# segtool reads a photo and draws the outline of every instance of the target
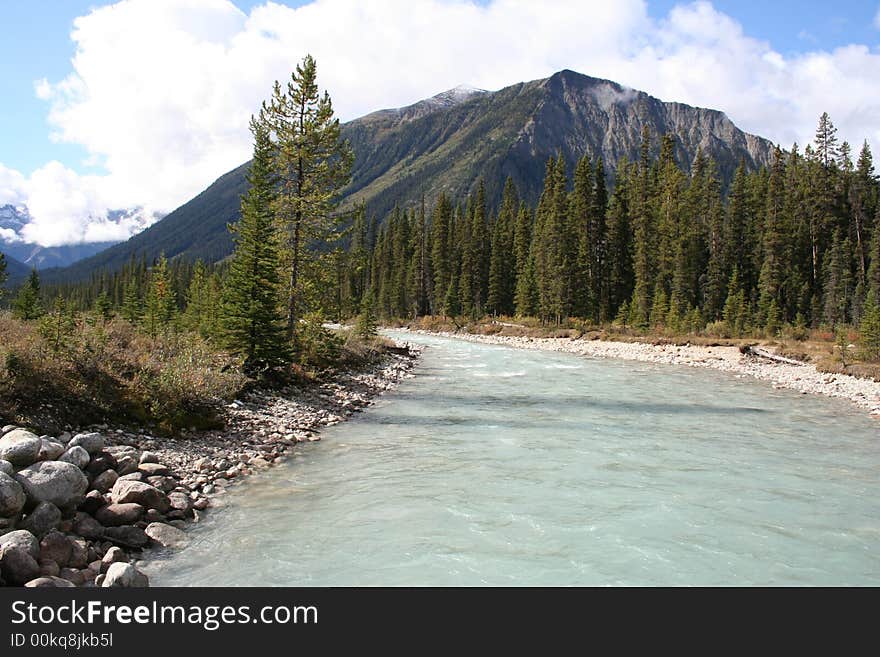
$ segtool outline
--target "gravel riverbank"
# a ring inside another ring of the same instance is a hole
[[[226,427],[223,431],[195,432],[171,439],[99,425],[81,433],[66,432],[58,436],[39,436],[26,429],[9,425],[0,429],[0,585],[39,587],[78,586],[148,586],[148,579],[137,566],[139,561],[150,556],[150,548],[180,549],[188,543],[186,528],[210,507],[219,506],[226,489],[250,475],[281,462],[297,443],[320,440],[319,428],[336,424],[367,407],[375,397],[409,376],[420,352],[415,348],[387,353],[378,364],[361,372],[345,372],[320,385],[251,392],[224,408]]]
[[[819,394],[846,399],[880,420],[880,383],[847,375],[820,372],[811,364],[796,365],[776,362],[752,355],[743,354],[737,347],[718,346],[670,345],[561,338],[536,338],[411,330],[412,332],[525,349],[558,351],[596,358],[613,358],[646,362],[682,365],[715,369],[770,382],[774,387],[792,389],[805,394]]]

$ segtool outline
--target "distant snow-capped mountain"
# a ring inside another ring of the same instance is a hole
[[[39,269],[54,267],[64,267],[91,256],[123,240],[88,242],[48,247],[29,241],[22,237],[23,228],[33,220],[26,206],[0,205],[0,251],[25,265]],[[108,213],[107,220],[113,223],[123,222],[132,226],[131,234],[136,234],[160,218],[137,208],[125,210],[113,210]]]

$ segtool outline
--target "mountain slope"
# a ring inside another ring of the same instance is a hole
[[[535,203],[540,192],[546,159],[562,153],[570,169],[581,156],[602,157],[610,175],[620,158],[637,159],[643,125],[655,136],[654,151],[659,147],[659,134],[676,134],[676,158],[687,170],[699,148],[717,161],[723,180],[728,184],[740,160],[752,169],[769,163],[773,145],[767,140],[740,131],[722,112],[661,101],[642,92],[566,70],[542,80],[521,83],[493,92],[460,87],[404,108],[378,111],[343,125],[343,136],[351,141],[356,157],[351,184],[345,191],[345,203],[365,201],[369,211],[381,217],[396,205],[417,203],[423,194],[430,200],[442,191],[459,200],[471,190],[482,175],[491,203],[498,201],[506,178],[511,176],[525,199]],[[238,218],[240,195],[246,190],[246,163],[221,177],[198,196],[134,238],[49,276],[75,281],[98,269],[117,269],[134,254],[145,253],[150,259],[163,252],[170,257],[220,259],[232,250],[226,224]]]
[[[4,286],[7,288],[17,285],[26,279],[32,270],[27,265],[13,258],[8,255],[4,254],[8,279]]]

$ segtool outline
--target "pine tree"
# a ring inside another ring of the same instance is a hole
[[[652,170],[649,159],[650,133],[646,126],[642,133],[640,157],[632,191],[634,262],[634,281],[630,313],[631,323],[639,327],[644,327],[648,324],[651,305],[651,296],[657,272],[657,233],[655,212],[653,200],[653,189]]]
[[[723,317],[729,331],[733,337],[741,337],[749,325],[748,310],[745,293],[740,281],[738,268],[734,266],[731,276],[727,286],[728,293],[723,312]]]
[[[782,151],[777,147],[771,169],[768,188],[763,240],[764,244],[764,259],[760,270],[758,286],[760,296],[758,309],[760,316],[766,320],[768,333],[771,329],[768,317],[772,305],[776,313],[780,313],[780,308],[785,306],[784,291],[783,287],[786,271],[785,213],[784,174],[784,164]]]
[[[18,295],[13,303],[13,315],[18,318],[27,321],[34,320],[40,318],[45,312],[42,305],[40,297],[40,279],[36,269],[34,268],[25,284],[21,288]]]
[[[339,191],[349,181],[353,155],[347,141],[341,140],[339,119],[335,118],[331,100],[326,92],[320,97],[316,82],[317,70],[315,60],[308,54],[295,70],[285,90],[276,80],[270,102],[264,102],[260,117],[273,144],[274,171],[279,180],[280,190],[275,202],[275,215],[279,225],[286,233],[286,262],[289,275],[287,313],[287,333],[293,339],[298,320],[305,311],[306,283],[303,279],[318,252],[310,247],[315,240],[328,240],[336,226],[333,217]]]
[[[457,272],[453,272],[452,276],[448,285],[444,301],[444,315],[454,318],[460,315],[462,311],[459,288],[459,278]]]
[[[532,316],[537,312],[537,294],[534,276],[534,264],[531,245],[532,244],[534,223],[532,215],[527,206],[522,203],[517,219],[514,242],[516,265],[516,278],[514,303],[516,315],[521,317]]]
[[[850,245],[848,237],[842,238],[839,231],[835,231],[832,241],[832,247],[825,262],[825,275],[824,290],[825,294],[824,315],[825,321],[833,327],[848,321],[848,309],[853,291],[852,277],[850,268],[851,260]]]
[[[148,334],[153,338],[161,332],[169,330],[177,311],[177,302],[172,280],[168,268],[168,262],[163,253],[154,265],[150,273],[150,280],[145,303],[144,326]]]
[[[487,310],[494,315],[511,315],[514,311],[514,304],[516,269],[515,242],[515,227],[519,202],[517,192],[512,180],[508,178],[503,192],[501,208],[492,228]]]
[[[367,294],[364,298],[361,307],[361,311],[358,316],[355,331],[356,335],[363,340],[369,340],[373,338],[378,334],[373,301],[371,294]]]
[[[880,359],[880,304],[878,304],[876,292],[873,289],[868,292],[863,309],[861,322],[859,327],[861,355],[865,360],[876,360]]]
[[[113,316],[113,312],[112,303],[106,291],[102,291],[95,300],[94,307],[95,312],[98,316],[100,318],[105,321],[109,321]]]
[[[669,309],[666,293],[661,283],[658,281],[655,286],[651,311],[649,321],[650,328],[662,328],[665,324]]]
[[[143,306],[138,287],[137,278],[133,276],[125,283],[123,301],[120,313],[122,317],[132,324],[136,324],[141,321],[143,314]]]
[[[451,262],[450,225],[452,218],[452,208],[445,194],[441,193],[438,198],[432,214],[431,259],[433,270],[433,288],[436,295],[441,297],[439,303],[435,301],[435,310],[439,311],[446,306],[443,296],[449,288],[451,276]]]
[[[250,128],[254,138],[253,157],[247,177],[249,188],[241,203],[241,221],[229,227],[233,235],[234,251],[222,292],[222,342],[233,352],[243,357],[246,371],[254,373],[290,362],[291,356],[285,335],[284,320],[280,308],[282,293],[278,262],[279,256],[278,233],[274,225],[272,207],[276,192],[275,181],[272,165],[272,145],[267,131],[263,123],[252,119]]]
[[[38,333],[46,340],[52,353],[56,355],[68,349],[76,327],[75,315],[69,305],[59,294],[55,299],[50,311],[41,317]]]
[[[199,258],[194,265],[191,279],[185,294],[186,307],[182,317],[182,325],[189,330],[197,332],[206,338],[208,333],[206,329],[210,302],[208,285],[209,277],[206,266]]]
[[[630,188],[629,183],[629,166],[626,160],[621,160],[617,170],[616,185],[613,191],[608,211],[608,232],[606,256],[608,275],[608,304],[607,315],[620,317],[624,304],[627,306],[624,315],[629,316],[629,301],[632,296],[634,283],[632,243],[633,239],[629,205]]]

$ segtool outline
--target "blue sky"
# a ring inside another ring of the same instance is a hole
[[[249,151],[248,119],[275,79],[284,78],[306,51],[318,57],[320,82],[330,90],[339,116],[345,120],[379,108],[404,105],[462,83],[490,89],[549,75],[563,68],[612,79],[662,98],[724,110],[739,127],[787,145],[809,141],[819,113],[829,110],[843,138],[880,147],[880,0],[839,2],[699,0],[679,3],[672,0],[544,0],[530,4],[503,0],[420,0],[316,0],[312,2],[245,0],[126,0],[118,4],[96,0],[1,0],[0,15],[4,38],[0,41],[0,203],[26,203],[35,219],[26,238],[44,243],[122,238],[134,227],[108,224],[107,209],[138,206],[166,213],[245,159]],[[78,44],[70,38],[75,18],[87,16]],[[34,91],[39,80],[44,80],[42,99]]]

